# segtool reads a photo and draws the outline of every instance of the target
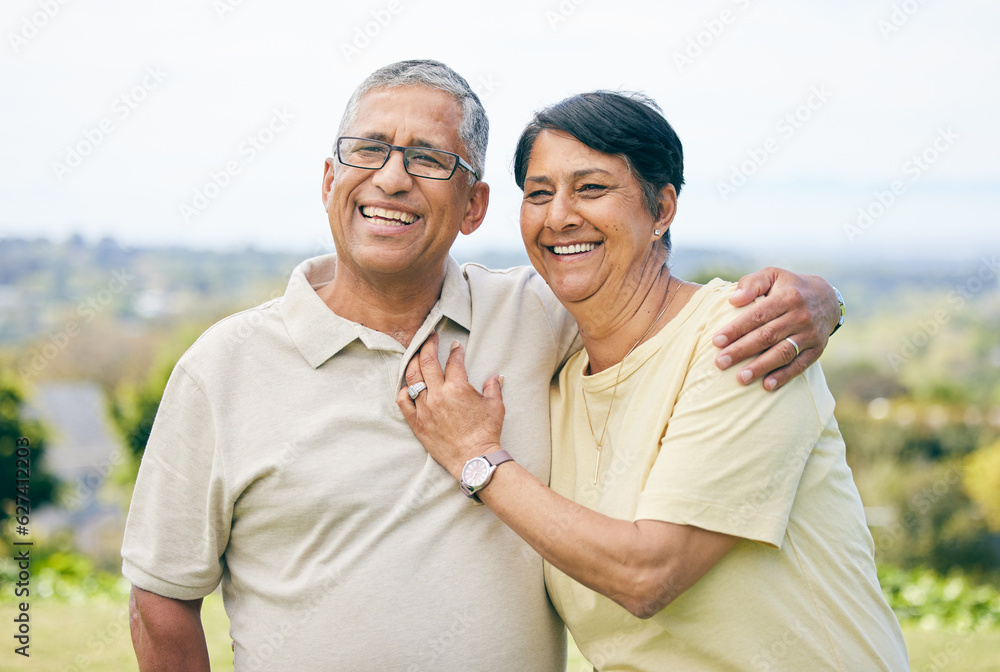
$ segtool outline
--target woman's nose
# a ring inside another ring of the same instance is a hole
[[[558,231],[578,226],[583,223],[583,219],[577,211],[572,198],[568,195],[557,192],[554,196],[547,209],[545,225],[550,229]]]

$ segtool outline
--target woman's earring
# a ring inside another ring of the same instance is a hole
[[[661,233],[662,232],[658,229],[654,229],[654,235],[659,236]]]

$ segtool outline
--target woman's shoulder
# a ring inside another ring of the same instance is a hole
[[[737,284],[717,277],[702,285],[692,294],[684,308],[679,312],[678,328],[683,324],[694,324],[705,330],[711,329],[716,327],[720,328],[736,317],[745,307],[734,307],[728,300],[736,290]]]

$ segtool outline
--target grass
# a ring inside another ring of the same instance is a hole
[[[125,604],[115,605],[88,603],[77,604],[40,600],[32,603],[30,659],[15,655],[8,644],[0,652],[0,671],[29,670],[33,672],[81,672],[85,670],[131,671],[137,668],[132,650]],[[981,672],[1000,670],[1000,629],[968,634],[936,630],[925,630],[911,627],[904,629],[910,655],[911,667],[914,671],[937,670],[952,672]],[[214,594],[206,598],[203,615],[214,670],[232,670],[232,655],[228,633],[228,621],[219,596]],[[568,672],[590,672],[590,668],[571,644]],[[0,603],[0,621],[9,623],[16,608],[11,602]]]

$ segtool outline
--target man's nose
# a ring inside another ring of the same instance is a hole
[[[387,194],[393,194],[407,191],[412,187],[413,177],[406,172],[402,152],[394,149],[390,151],[389,157],[381,169],[375,171],[372,182]]]

